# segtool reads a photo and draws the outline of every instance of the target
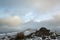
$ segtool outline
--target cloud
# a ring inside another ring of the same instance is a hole
[[[59,1],[60,3],[60,0],[32,0],[32,1],[34,8],[38,8],[41,12],[42,9],[42,11],[46,11],[55,7],[57,4],[60,4]]]
[[[0,5],[6,7],[17,7],[21,8],[19,7],[23,8],[21,7],[26,8],[31,8],[36,9],[36,8],[41,11],[42,9],[42,11],[46,11],[46,10],[54,8],[57,4],[60,4],[60,0],[7,0],[3,1],[0,1]]]
[[[55,16],[52,17],[54,18],[52,22],[54,25],[59,26],[60,26],[60,12],[58,12],[58,14],[57,12]]]
[[[54,30],[55,27],[58,31],[57,27],[58,28],[60,29],[60,12],[57,12],[56,11],[59,11],[60,11],[60,0],[3,0],[5,1],[1,0],[0,1],[0,24],[1,28],[0,26],[0,32],[6,32],[7,30],[7,32],[11,31],[9,32],[14,31],[19,31],[29,28],[35,28],[46,27]],[[16,27],[11,27],[12,26],[18,26]],[[13,16],[16,15],[18,16]],[[56,12],[56,15],[55,14],[55,13]],[[9,25],[10,27],[8,27]],[[59,10],[56,10],[57,9]],[[53,12],[54,12],[54,13],[53,14]],[[43,15],[42,16],[42,14],[43,14]],[[32,21],[31,22],[31,20],[32,20]],[[23,25],[23,23],[24,23],[24,24]],[[21,24],[22,24],[22,25],[21,26]]]
[[[16,16],[12,16],[2,19],[0,19],[0,23],[5,24],[10,26],[14,26],[19,25],[22,23],[22,19],[20,17]]]
[[[25,15],[27,13],[32,11],[39,15],[39,14],[42,14],[43,13],[43,14],[46,13],[46,11],[48,11],[48,10],[52,11],[54,9],[54,7],[56,7],[57,5],[59,6],[60,3],[60,0],[4,0],[4,1],[2,1],[0,0],[0,6],[4,7],[5,9],[2,10],[5,10],[4,15],[6,13],[10,15],[11,14],[12,15],[13,14],[13,15],[16,15],[16,14],[20,16],[22,15]],[[39,13],[39,14],[38,14]]]
[[[46,23],[46,26],[51,26],[56,28],[60,27],[60,12],[57,12],[56,15],[52,16],[52,19],[48,20],[41,21],[42,24],[43,22],[45,26]]]
[[[56,20],[60,20],[60,12],[56,12],[56,15],[54,17]]]
[[[29,4],[29,1],[27,0],[6,0],[2,1],[0,0],[0,4],[1,6],[10,7],[20,7],[25,6]]]
[[[2,1],[0,0],[0,6],[6,7],[7,9],[6,8],[4,13],[6,12],[6,13],[8,13],[6,14],[7,17],[7,14],[9,15],[19,15],[19,16],[24,16],[23,19],[26,18],[27,19],[26,22],[29,21],[34,18],[34,15],[35,13],[34,14],[29,14],[28,12],[32,12],[30,11],[30,7],[32,11],[34,11],[35,12],[35,9],[36,11],[39,11],[36,13],[37,15],[36,17],[38,16],[39,19],[37,20],[40,21],[40,17],[42,17],[38,14],[38,12],[41,14],[42,14],[41,12],[46,12],[46,11],[51,9],[52,11],[53,7],[55,7],[57,4],[60,4],[60,0],[4,0],[4,1]],[[10,8],[7,8],[7,7],[13,7],[11,9]],[[28,15],[27,17],[26,15]],[[14,24],[14,21],[13,24]],[[32,8],[34,8],[32,9]],[[44,20],[44,18],[43,19]],[[15,8],[16,8],[16,9]],[[29,9],[28,9],[29,8]],[[33,9],[34,9],[34,10]],[[8,11],[7,11],[8,10]],[[2,14],[3,15],[3,14]],[[44,14],[45,15],[45,14]],[[25,16],[24,16],[25,15]],[[10,22],[9,22],[10,23]]]

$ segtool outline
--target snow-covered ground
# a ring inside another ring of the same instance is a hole
[[[7,33],[7,35],[5,34],[0,34],[0,40],[4,40],[2,39],[7,40],[11,40],[9,39],[16,37],[14,35],[18,34],[16,33]],[[33,38],[28,39],[28,38],[25,40],[42,40],[42,38],[40,37],[37,37]],[[60,40],[58,39],[49,39],[52,40]],[[48,40],[48,38],[47,38],[43,40]],[[8,38],[9,35],[11,38]],[[3,37],[4,37],[4,38],[3,39]]]
[[[12,32],[10,33],[6,33],[0,34],[0,40],[4,40],[2,39],[6,40],[10,40],[10,39],[15,37],[18,32]],[[42,40],[42,38],[40,37],[37,37],[33,38],[28,39],[28,38],[25,40]],[[28,32],[27,30],[25,31],[24,32],[25,35],[29,35],[31,33],[36,31],[29,30]],[[50,37],[50,40],[60,40],[60,37],[56,38],[58,39],[51,39]],[[48,40],[48,38],[47,38],[43,40]],[[7,37],[10,36],[10,38]]]

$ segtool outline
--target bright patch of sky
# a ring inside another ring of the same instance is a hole
[[[33,20],[36,15],[35,13],[31,12],[30,12],[26,14],[25,15],[23,18],[25,21],[26,22]]]
[[[34,22],[38,22],[46,20],[48,20],[52,19],[52,15],[50,14],[46,14],[38,16],[34,19]]]

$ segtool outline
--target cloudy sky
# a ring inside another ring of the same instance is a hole
[[[13,30],[17,29],[15,30],[20,29],[26,28],[25,27],[21,27],[22,24],[24,26],[24,24],[28,25],[26,24],[32,21],[33,21],[33,23],[37,23],[36,22],[43,24],[42,23],[49,24],[48,26],[50,27],[50,23],[51,24],[57,28],[60,28],[60,0],[0,0],[0,30],[2,30],[4,31],[6,29],[7,30]],[[31,26],[29,25],[27,26],[26,27],[27,28]],[[49,21],[48,22],[48,23],[45,22]],[[44,26],[45,25],[43,25],[43,26]],[[32,26],[32,28],[33,28],[33,27]],[[52,28],[52,27],[51,26],[51,28]],[[3,30],[3,29],[4,29],[4,30]]]

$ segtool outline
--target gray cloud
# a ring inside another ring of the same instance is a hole
[[[34,6],[34,3],[36,7],[37,6],[39,8],[44,9],[42,10],[49,8],[50,8],[59,3],[60,1],[60,0],[31,0],[34,2],[32,2]]]
[[[2,19],[0,19],[0,24],[3,24],[4,26],[4,24],[12,26],[16,26],[21,24],[22,23],[22,19],[20,17],[16,16],[12,16]]]
[[[44,14],[47,13],[48,10],[51,12],[52,11],[53,12],[54,11],[53,9],[54,9],[54,7],[56,7],[57,4],[59,5],[60,4],[60,0],[5,0],[4,1],[2,0],[2,1],[0,0],[0,6],[2,6],[3,8],[6,8],[2,10],[3,12],[1,13],[6,14],[4,16],[6,15],[7,16],[7,15],[18,15],[18,16],[24,16],[26,14],[30,12],[36,13],[38,15]],[[52,10],[53,10],[53,11]],[[38,14],[39,13],[39,14]],[[51,14],[51,13],[50,14]]]
[[[60,0],[3,0],[5,1],[0,1],[0,6],[8,7],[12,7],[21,8],[26,8],[35,9],[33,10],[37,9],[39,11],[43,11],[41,12],[49,10],[51,9],[51,10],[58,4],[60,4]]]
[[[0,0],[0,4],[1,6],[10,7],[21,7],[25,6],[29,4],[29,1],[27,0],[3,0],[5,1],[1,0],[3,1]]]

